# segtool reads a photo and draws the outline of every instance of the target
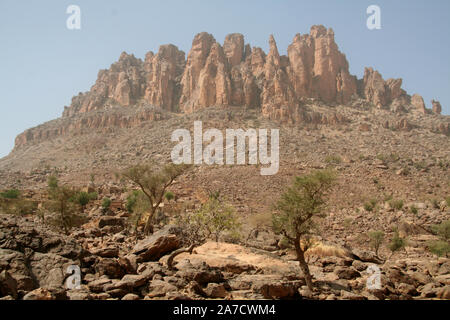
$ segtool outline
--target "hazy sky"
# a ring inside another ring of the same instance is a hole
[[[211,32],[221,44],[227,34],[237,32],[244,34],[246,41],[267,51],[269,34],[274,34],[280,52],[284,54],[296,33],[308,33],[312,25],[321,24],[334,29],[337,43],[348,59],[351,73],[362,77],[365,66],[371,66],[380,71],[385,79],[392,77],[403,77],[403,86],[410,94],[419,93],[424,97],[427,107],[431,107],[431,99],[439,99],[446,115],[450,113],[450,0],[425,1],[421,0],[313,0],[188,0],[141,1],[133,0],[39,0],[32,1],[0,0],[0,105],[1,109],[0,126],[0,156],[8,155],[13,146],[15,136],[26,129],[60,116],[64,106],[70,104],[72,96],[87,90],[94,84],[99,69],[108,68],[119,56],[123,50],[143,59],[147,51],[157,51],[160,44],[172,43],[188,53],[194,35],[203,31]],[[380,6],[382,29],[369,31],[366,26],[366,8],[373,4]],[[66,10],[71,3],[81,8],[81,30],[69,30],[66,26],[67,15]]]

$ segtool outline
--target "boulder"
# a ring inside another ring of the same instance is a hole
[[[119,248],[117,247],[105,247],[103,248],[99,248],[92,250],[91,249],[91,254],[101,257],[106,258],[117,258],[119,254]]]
[[[15,300],[18,297],[17,284],[16,280],[5,270],[0,273],[0,297],[9,296],[13,297]]]
[[[345,267],[337,266],[334,271],[334,272],[338,277],[339,279],[350,280],[355,279],[361,276],[361,275],[358,271],[351,267]]]
[[[204,290],[205,294],[210,298],[216,299],[219,298],[223,299],[227,297],[228,293],[228,292],[224,284],[211,283],[210,282]]]
[[[135,294],[130,293],[123,296],[121,300],[128,300],[133,301],[140,300],[140,297],[139,296]]]
[[[113,226],[124,227],[125,223],[123,218],[112,216],[103,216],[98,220],[98,224],[97,225],[100,229],[106,226]]]
[[[173,285],[164,281],[160,280],[152,280],[149,285],[148,289],[149,293],[148,292],[147,297],[151,298],[160,297],[164,297],[167,293],[172,292],[176,292],[177,288]]]
[[[105,275],[109,277],[109,278],[118,279],[122,278],[125,273],[125,270],[115,258],[99,258],[98,262],[95,265],[95,269],[96,271],[100,276]]]
[[[181,242],[179,238],[176,233],[178,228],[171,226],[167,226],[152,235],[143,240],[139,241],[133,248],[131,253],[137,256],[137,262],[156,261],[164,255],[173,251],[177,249],[181,246]]]
[[[56,298],[51,291],[48,290],[44,288],[38,288],[26,294],[23,298],[23,300],[56,300]]]
[[[224,275],[219,269],[211,267],[205,263],[201,263],[194,265],[185,262],[183,265],[178,264],[177,267],[179,269],[176,274],[177,276],[182,278],[188,281],[195,281],[201,285],[205,285],[209,283],[219,283],[224,281]]]

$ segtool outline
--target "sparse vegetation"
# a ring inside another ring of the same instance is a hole
[[[138,190],[133,190],[129,196],[128,195],[127,201],[125,206],[127,210],[131,213],[129,220],[133,228],[134,233],[137,238],[138,234],[138,229],[145,215],[150,209],[150,205],[145,195],[142,191]]]
[[[50,176],[49,176],[47,181],[48,187],[51,190],[53,190],[57,188],[58,186],[58,180],[56,176],[52,175]]]
[[[391,208],[398,211],[402,209],[404,205],[404,201],[400,199],[393,199],[388,202],[390,207]]]
[[[88,196],[90,201],[95,200],[99,199],[98,198],[98,193],[96,192],[91,192],[87,194],[89,195]]]
[[[438,240],[434,241],[431,241],[427,243],[427,246],[430,252],[438,256],[439,257],[447,256],[450,252],[450,246],[449,242],[442,240]]]
[[[173,183],[175,179],[181,175],[187,170],[189,166],[181,165],[168,164],[159,170],[154,164],[145,164],[143,165],[138,165],[125,170],[122,174],[124,178],[137,185],[145,195],[150,205],[150,213],[145,224],[144,233],[148,234],[153,232],[152,219],[161,202],[168,187]]]
[[[431,199],[430,201],[433,208],[436,209],[440,209],[440,205],[438,200],[436,199]]]
[[[422,161],[416,162],[414,162],[413,166],[418,170],[425,170],[427,169],[427,165],[425,161],[423,159]]]
[[[166,200],[170,202],[172,200],[175,198],[175,194],[173,192],[169,191],[167,191],[164,196]]]
[[[364,209],[369,212],[375,211],[373,210],[375,209],[377,204],[377,200],[376,199],[372,199],[364,203]]]
[[[38,204],[34,201],[25,199],[18,199],[0,198],[0,210],[5,213],[9,214],[22,215],[34,213],[37,209]]]
[[[308,248],[309,239],[316,227],[316,222],[317,218],[325,217],[323,212],[326,202],[325,197],[326,193],[330,190],[336,178],[335,174],[331,171],[327,170],[316,171],[308,175],[296,177],[292,185],[282,194],[281,198],[274,207],[275,211],[272,218],[274,231],[282,235],[294,246],[300,266],[305,276],[306,283],[310,290],[313,290],[312,278],[305,257],[305,252]]]
[[[91,199],[88,193],[86,192],[80,192],[75,195],[75,201],[81,206],[83,211]]]
[[[129,213],[132,213],[137,201],[138,195],[139,195],[139,191],[137,190],[132,190],[128,195],[126,199],[125,207],[126,209]]]
[[[450,220],[447,220],[441,223],[442,224],[432,226],[432,231],[443,240],[446,241],[450,241]]]
[[[328,155],[325,159],[325,163],[329,165],[337,165],[341,163],[342,163],[342,158],[338,155]]]
[[[389,245],[389,249],[390,249],[392,253],[391,255],[395,254],[394,253],[406,248],[407,240],[401,237],[400,237],[399,233],[397,229],[394,230],[394,235]]]
[[[400,169],[400,174],[404,176],[406,176],[410,175],[411,172],[408,166],[403,166],[401,170]]]
[[[377,155],[377,159],[385,163],[392,163],[396,162],[400,160],[400,156],[394,153],[389,153],[391,154],[379,154]]]
[[[112,202],[110,198],[105,197],[102,201],[101,207],[102,205],[102,210],[104,213],[108,211],[110,207]]]
[[[344,220],[344,224],[345,228],[348,228],[346,229],[350,228],[354,220],[351,218],[345,218]]]
[[[176,220],[181,232],[181,237],[184,247],[173,252],[168,259],[167,263],[169,268],[173,269],[173,259],[178,255],[185,252],[192,253],[194,248],[204,243],[208,238],[213,237],[216,242],[218,242],[220,235],[227,232],[233,236],[238,236],[241,225],[236,215],[233,207],[223,202],[220,198],[218,193],[211,195],[207,202],[198,211],[191,213],[181,213]]]
[[[446,170],[449,168],[450,168],[450,162],[442,160],[440,160],[438,164],[441,169]]]
[[[375,255],[378,256],[378,251],[384,240],[384,236],[385,236],[384,232],[379,230],[380,231],[372,231],[368,233],[368,236],[370,240],[370,242],[375,252]]]
[[[0,194],[1,197],[8,199],[16,199],[20,197],[20,191],[16,189],[9,189],[11,190],[7,190],[1,193]]]
[[[77,196],[78,192],[73,188],[66,186],[59,186],[56,178],[49,181],[49,196],[50,200],[45,205],[45,209],[50,212],[57,214],[51,216],[46,219],[47,223],[62,228],[67,235],[73,227],[79,226],[87,221],[87,217],[81,214],[80,204],[77,201]]]
[[[239,221],[234,208],[230,205],[221,200],[220,196],[210,196],[209,200],[204,204],[202,206],[198,213],[200,218],[202,219],[208,234],[208,236],[212,236],[217,243],[224,232],[228,232],[233,236],[238,236],[240,225]]]

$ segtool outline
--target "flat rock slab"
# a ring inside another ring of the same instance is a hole
[[[164,255],[173,251],[179,248],[181,244],[180,240],[176,234],[176,228],[171,226],[167,226],[150,236],[145,239],[138,242],[135,246],[131,252],[137,256],[137,262],[156,261]]]
[[[208,265],[219,269],[226,272],[239,273],[254,270],[260,270],[267,274],[301,274],[301,270],[298,266],[298,262],[292,261],[283,261],[273,254],[261,250],[249,248],[238,245],[226,243],[207,242],[203,245],[194,249],[194,254],[183,253],[174,259],[178,262],[185,259],[189,260],[194,264],[197,262],[204,262]]]

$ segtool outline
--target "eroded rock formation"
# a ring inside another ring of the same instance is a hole
[[[412,105],[421,113],[426,114],[426,109],[424,101],[422,96],[418,95],[419,94],[414,94],[411,98],[411,105]]]
[[[442,110],[442,108],[440,102],[435,100],[432,100],[432,109],[433,113],[437,114],[441,114]]]
[[[143,61],[125,53],[121,55],[119,61],[113,64],[109,70],[102,70],[90,92],[74,97],[71,106],[65,109],[63,116],[69,116],[94,110],[110,105],[128,106],[140,103],[147,103],[171,111],[180,111],[188,113],[211,106],[243,106],[261,108],[263,116],[284,121],[292,121],[300,111],[302,98],[313,98],[329,104],[346,104],[359,95],[380,108],[390,107],[395,111],[402,111],[404,105],[410,105],[411,99],[401,87],[403,79],[392,79],[384,80],[380,73],[370,68],[366,68],[364,78],[359,81],[349,73],[349,65],[344,54],[340,52],[334,38],[334,31],[318,24],[312,27],[309,34],[297,34],[288,48],[286,56],[279,54],[275,38],[271,35],[269,41],[270,49],[267,55],[259,48],[253,48],[245,43],[244,36],[238,33],[227,35],[222,46],[211,34],[203,32],[196,35],[186,61],[184,52],[172,45],[161,46],[157,54],[149,52]],[[424,111],[416,97],[413,104],[422,111]],[[436,101],[434,110],[437,114],[440,109]]]
[[[370,68],[366,68],[362,82],[362,86],[361,93],[366,99],[379,108],[386,107],[395,104],[406,105],[410,103],[410,98],[405,91],[401,89],[402,79],[389,79],[385,81],[379,72]]]
[[[310,115],[304,105],[306,100],[314,99],[329,105],[349,104],[355,98],[363,99],[376,107],[402,114],[410,108],[426,115],[427,111],[421,95],[411,97],[401,88],[402,79],[384,79],[379,72],[371,68],[366,68],[363,79],[359,80],[349,73],[349,65],[344,54],[340,52],[334,38],[334,31],[318,24],[312,27],[309,34],[295,36],[285,55],[280,55],[274,36],[270,36],[268,55],[260,48],[246,44],[243,35],[236,33],[227,35],[222,46],[210,33],[203,32],[196,35],[186,59],[185,53],[173,45],[162,45],[157,54],[148,52],[144,61],[124,52],[109,69],[100,71],[96,82],[88,93],[81,93],[72,99],[71,106],[65,108],[62,119],[71,118],[64,126],[38,127],[27,130],[16,138],[16,148],[31,141],[37,141],[73,131],[78,132],[83,128],[112,125],[122,127],[135,123],[158,118],[153,112],[127,117],[114,114],[99,114],[95,113],[123,107],[137,108],[149,105],[166,111],[190,113],[213,106],[239,106],[260,109],[263,116],[285,123],[307,122],[328,124],[328,120],[316,120],[324,115]],[[432,100],[432,112],[439,115],[442,110],[440,102]],[[86,120],[75,116],[87,116]]]

